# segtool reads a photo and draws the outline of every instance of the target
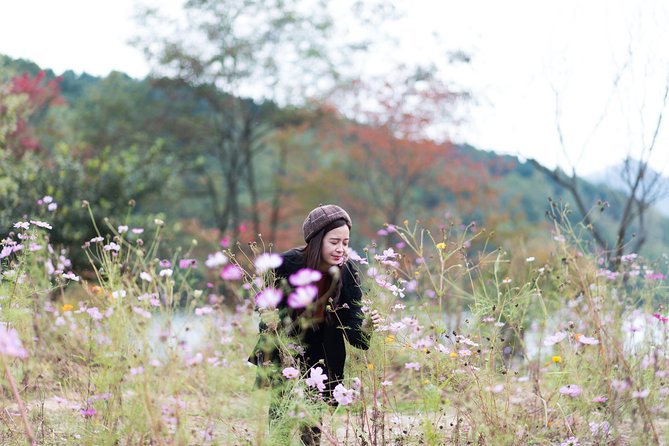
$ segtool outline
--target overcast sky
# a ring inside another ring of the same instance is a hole
[[[468,123],[453,133],[454,139],[488,150],[535,158],[550,166],[575,164],[581,174],[588,174],[620,162],[627,153],[639,156],[643,147],[649,147],[654,133],[669,75],[669,8],[664,0],[567,0],[553,1],[531,0],[395,0],[396,7],[407,10],[406,18],[388,30],[399,38],[399,48],[391,48],[369,59],[370,68],[400,60],[441,63],[444,59],[444,50],[462,49],[472,55],[471,64],[456,69],[443,63],[444,74],[472,91],[476,103],[470,108]],[[0,0],[0,53],[32,60],[59,73],[67,69],[103,76],[114,70],[123,71],[134,77],[144,77],[150,70],[141,53],[126,43],[135,33],[134,12],[135,0],[96,1],[92,0]],[[660,128],[651,164],[669,174],[669,122]],[[158,3],[177,12],[178,0],[164,0]],[[564,151],[561,146],[556,123],[561,127]]]

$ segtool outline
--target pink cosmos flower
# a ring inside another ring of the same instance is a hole
[[[668,318],[663,316],[662,315],[658,313],[654,313],[653,316],[654,317],[660,321],[660,322],[665,323],[668,321]]]
[[[207,306],[200,308],[196,308],[194,312],[196,316],[201,316],[213,313],[213,308],[208,306]]]
[[[0,323],[0,354],[12,357],[26,358],[28,355],[27,351],[23,347],[17,331],[13,328],[8,328],[6,323]]]
[[[133,306],[132,308],[133,312],[147,319],[151,319],[151,317],[152,317],[150,312],[139,307]]]
[[[310,368],[310,377],[305,379],[305,383],[310,387],[316,387],[320,393],[326,389],[325,383],[324,383],[327,378],[327,375],[323,373],[322,367]]]
[[[304,268],[299,270],[295,273],[290,276],[289,279],[290,284],[297,287],[302,286],[308,285],[312,283],[317,282],[322,279],[322,274],[320,271],[314,270],[308,268]]]
[[[344,406],[350,404],[354,401],[355,395],[355,391],[352,389],[346,389],[342,384],[338,384],[333,391],[333,395],[335,399],[339,404]]]
[[[171,277],[173,273],[173,270],[168,268],[166,269],[162,269],[159,273],[160,276],[163,277]]]
[[[87,314],[93,319],[96,320],[100,320],[104,317],[97,307],[93,307],[86,310]]]
[[[650,390],[648,389],[643,389],[645,390],[637,391],[633,391],[631,395],[633,399],[634,398],[643,399],[647,397],[650,393]]]
[[[598,340],[594,338],[581,335],[581,336],[578,337],[578,341],[583,344],[590,345],[595,345],[599,344],[599,340]]]
[[[224,236],[220,241],[219,243],[222,248],[228,248],[230,245],[230,237],[228,236]]]
[[[579,396],[582,392],[582,390],[578,385],[574,384],[570,384],[562,387],[559,390],[560,393],[566,395],[570,396],[572,398]]]
[[[34,224],[36,226],[47,229],[51,230],[52,228],[52,226],[46,222],[35,220],[30,220],[30,223]]]
[[[270,309],[274,308],[281,302],[283,295],[281,289],[271,288],[271,287],[263,290],[256,295],[256,305],[261,309]]]
[[[560,342],[566,338],[567,334],[563,332],[559,331],[554,334],[553,335],[548,337],[544,342],[545,347],[546,346],[551,346],[556,344]]]
[[[179,261],[179,268],[184,269],[195,267],[197,262],[195,259],[182,259],[180,260]]]
[[[288,379],[294,379],[299,377],[299,370],[295,368],[291,367],[287,367],[282,370],[282,372],[283,376]]]
[[[283,263],[283,259],[280,255],[272,253],[263,253],[255,259],[254,263],[258,274],[263,274],[271,269],[277,268]]]
[[[420,364],[417,362],[407,362],[409,363],[405,363],[405,369],[412,369],[416,371],[419,371],[420,369]]]
[[[310,304],[314,301],[317,296],[318,290],[316,286],[312,285],[306,285],[298,288],[293,292],[289,295],[287,304],[292,308],[303,308]]]
[[[224,265],[228,262],[228,258],[220,251],[212,254],[209,254],[207,259],[205,262],[205,266],[209,268],[215,268],[220,267]]]
[[[106,251],[114,251],[119,252],[120,250],[120,245],[119,245],[114,242],[110,242],[109,244],[103,246],[103,250]]]
[[[81,278],[72,272],[69,272],[64,274],[61,276],[67,279],[75,281],[79,281],[80,279]]]
[[[221,271],[220,276],[223,280],[234,281],[241,280],[243,276],[243,271],[237,265],[229,264]]]

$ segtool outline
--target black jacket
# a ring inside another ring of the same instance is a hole
[[[287,306],[287,297],[289,293],[285,293],[282,302],[277,306],[281,318],[293,323],[289,335],[304,348],[304,355],[297,360],[307,369],[317,365],[321,359],[324,363],[324,371],[328,376],[330,390],[343,379],[346,356],[345,339],[353,346],[365,350],[369,348],[369,335],[362,328],[363,316],[361,309],[362,291],[360,287],[360,279],[358,270],[355,264],[349,260],[341,267],[342,285],[339,298],[333,309],[325,319],[314,327],[303,329],[296,322],[301,313]],[[270,360],[274,365],[282,365],[274,343],[266,331],[266,325],[260,323],[260,338],[248,360],[256,365]],[[284,262],[276,270],[277,285],[282,282],[289,287],[287,280],[289,276],[305,267],[302,252],[296,248],[281,254]]]

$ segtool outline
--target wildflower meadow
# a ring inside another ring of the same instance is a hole
[[[259,321],[271,325],[281,298],[294,308],[308,307],[316,295],[317,271],[303,270],[289,278],[296,291],[287,296],[267,278],[282,261],[271,245],[259,237],[249,244],[230,244],[227,238],[203,257],[196,244],[167,252],[161,244],[166,231],[164,222],[156,219],[136,227],[110,216],[95,238],[80,241],[89,265],[74,271],[69,253],[50,242],[51,218],[59,210],[52,198],[43,197],[44,213],[17,221],[2,243],[0,257],[0,357],[2,364],[0,444],[155,445],[299,445],[299,425],[319,422],[323,445],[669,445],[669,375],[666,258],[650,259],[630,253],[616,263],[590,247],[583,227],[555,218],[549,245],[539,256],[493,247],[485,227],[445,219],[433,228],[416,221],[393,222],[380,229],[376,240],[353,240],[347,261],[357,264],[363,290],[362,309],[371,343],[370,350],[349,349],[345,382],[334,388],[335,407],[321,397],[328,377],[320,366],[305,372],[288,363],[280,372],[284,390],[281,426],[269,430],[268,416],[272,390],[256,385],[259,370],[247,360],[258,338]],[[299,346],[286,337],[285,348],[299,353]]]

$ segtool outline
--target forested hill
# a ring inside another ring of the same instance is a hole
[[[111,224],[142,224],[159,217],[175,229],[173,243],[184,244],[193,238],[213,244],[223,236],[244,240],[259,233],[282,248],[299,241],[299,227],[306,212],[318,203],[335,202],[348,207],[363,239],[375,237],[384,224],[419,218],[427,223],[474,221],[491,229],[495,243],[511,247],[518,242],[549,237],[548,200],[570,202],[572,197],[531,163],[464,145],[443,144],[397,137],[390,128],[363,125],[344,118],[326,104],[311,104],[303,108],[282,108],[270,102],[262,103],[226,95],[207,85],[194,87],[177,79],[134,79],[117,71],[103,78],[68,71],[59,75],[28,61],[0,56],[0,95],[3,125],[0,129],[0,144],[4,145],[0,162],[0,222],[4,232],[25,215],[34,213],[38,199],[49,194],[60,204],[54,216],[54,240],[76,247],[95,234],[82,200],[89,202],[100,227],[104,227],[103,217],[110,217]],[[595,207],[600,200],[611,205],[603,212],[597,211],[596,220],[613,243],[616,222],[621,214],[623,195],[583,181],[579,185],[587,202]],[[651,212],[646,252],[657,257],[669,244],[669,221]],[[575,212],[569,216],[575,222],[582,218]]]

